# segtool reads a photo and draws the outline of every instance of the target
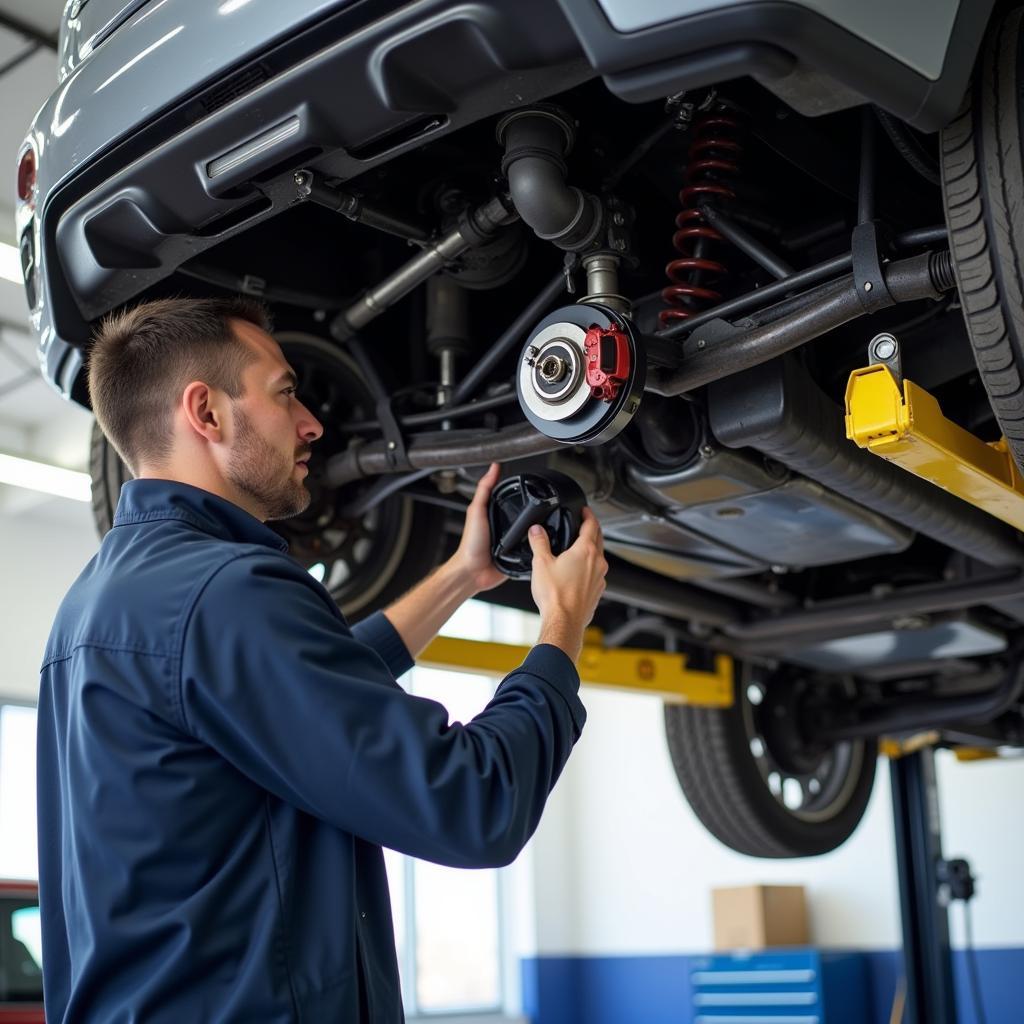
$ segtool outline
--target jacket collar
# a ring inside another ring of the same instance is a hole
[[[206,490],[177,481],[146,478],[127,481],[122,487],[113,523],[115,527],[130,524],[165,519],[178,519],[189,523],[201,531],[224,540],[260,544],[285,551],[289,546],[277,533],[239,506]]]

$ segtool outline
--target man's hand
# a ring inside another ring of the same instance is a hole
[[[494,462],[478,483],[474,497],[467,511],[462,538],[455,554],[423,581],[386,609],[386,614],[414,658],[427,646],[454,611],[475,594],[494,587],[507,578],[491,562],[491,546],[487,507],[491,492],[497,481],[500,467]]]
[[[474,593],[492,589],[508,578],[494,566],[491,557],[491,538],[488,517],[488,502],[492,491],[498,480],[500,469],[499,463],[492,463],[486,473],[478,482],[474,496],[467,510],[462,538],[451,562],[461,576],[469,581]]]
[[[578,659],[582,646],[583,632],[591,620],[605,585],[604,577],[609,567],[604,556],[602,532],[593,511],[584,507],[583,520],[578,539],[558,557],[552,554],[547,534],[542,527],[530,527],[529,540],[533,554],[531,582],[532,595],[542,616],[539,642],[557,645],[574,661]]]

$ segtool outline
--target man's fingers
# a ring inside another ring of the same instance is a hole
[[[579,536],[597,545],[599,551],[603,552],[603,536],[597,519],[592,510],[588,507],[584,507],[583,512],[583,521],[580,530]]]
[[[500,472],[500,465],[497,463],[491,463],[487,471],[478,481],[472,502],[479,504],[486,504],[494,487],[497,482]]]
[[[528,533],[528,539],[534,558],[551,558],[551,551],[549,539],[546,530],[540,526],[536,525],[531,527]]]

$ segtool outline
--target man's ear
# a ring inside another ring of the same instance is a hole
[[[180,407],[188,427],[200,437],[210,442],[216,443],[224,440],[224,425],[225,412],[222,406],[223,395],[200,381],[193,381],[187,385],[183,392]]]

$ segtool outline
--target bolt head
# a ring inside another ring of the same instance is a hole
[[[897,348],[897,344],[894,338],[890,336],[884,336],[875,340],[873,347],[874,356],[878,359],[883,361],[891,359],[896,354]]]
[[[870,292],[873,287],[872,283],[869,281],[864,283],[863,290],[866,292]]]
[[[387,448],[392,451],[396,449],[396,442],[392,441],[387,442]]]
[[[703,339],[698,339],[696,344],[698,349],[704,349],[706,346],[706,341]]]

